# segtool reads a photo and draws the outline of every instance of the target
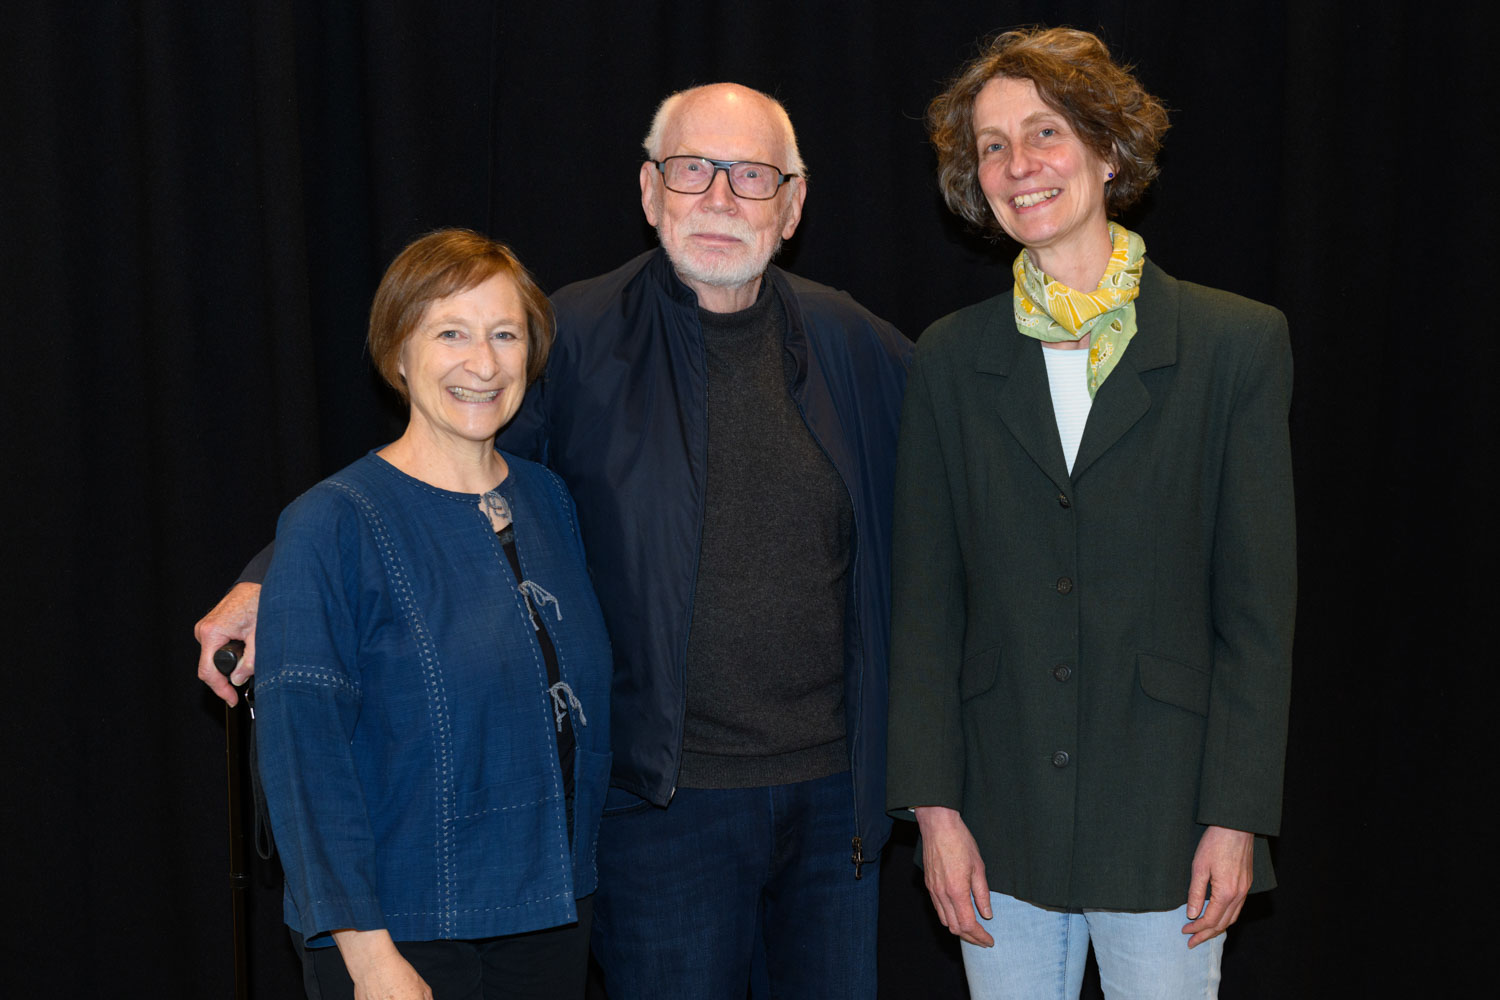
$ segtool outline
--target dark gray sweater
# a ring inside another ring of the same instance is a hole
[[[847,769],[843,699],[845,597],[852,550],[853,513],[846,487],[806,426],[788,390],[796,370],[784,347],[788,319],[778,295],[764,291],[753,307],[732,315],[700,311],[706,347],[708,386],[708,456],[705,512],[687,659],[687,714],[679,785],[686,787],[739,787],[809,780]]]

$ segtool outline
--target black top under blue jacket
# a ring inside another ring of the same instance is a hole
[[[602,276],[568,286],[553,295],[559,329],[544,379],[530,390],[519,414],[500,436],[501,448],[543,462],[562,476],[575,498],[591,574],[611,637],[615,659],[613,698],[613,784],[664,806],[674,794],[683,740],[687,648],[704,507],[707,441],[706,364],[696,294],[678,279],[665,253],[655,249]],[[884,811],[891,525],[895,443],[911,344],[893,326],[869,313],[847,294],[769,267],[765,276],[788,310],[787,347],[798,367],[791,393],[814,439],[821,445],[849,491],[855,515],[854,557],[847,600],[845,712],[855,792],[857,831],[867,856],[884,846],[890,822]]]

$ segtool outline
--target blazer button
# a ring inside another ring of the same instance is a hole
[[[1071,669],[1067,665],[1059,664],[1053,668],[1052,674],[1058,682],[1065,682],[1069,680],[1071,675]]]
[[[1056,589],[1059,594],[1066,595],[1072,592],[1073,586],[1073,581],[1067,577],[1060,577],[1056,584]]]
[[[1065,751],[1059,750],[1053,754],[1051,760],[1053,765],[1058,768],[1062,768],[1067,766],[1070,760],[1069,754]]]
[[[1060,492],[1057,497],[1059,506],[1066,509],[1071,507],[1071,502],[1069,497],[1064,493]]]

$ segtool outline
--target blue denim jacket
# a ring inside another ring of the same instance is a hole
[[[572,503],[560,479],[540,466],[506,454],[511,473],[498,489],[511,506],[525,588],[518,583],[475,495],[447,492],[413,479],[371,454],[313,488],[284,511],[262,597],[257,642],[257,742],[272,823],[286,875],[285,921],[314,945],[327,944],[330,930],[387,928],[396,940],[479,938],[555,926],[576,920],[574,901],[595,888],[594,846],[609,769],[610,648],[587,573]],[[556,711],[571,711],[576,741],[575,837],[568,844],[563,789],[555,741]],[[552,691],[530,617],[528,594],[554,642],[565,690]]]

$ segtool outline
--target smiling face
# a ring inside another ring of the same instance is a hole
[[[643,208],[681,279],[698,294],[700,305],[714,312],[736,311],[753,303],[762,274],[783,239],[791,237],[800,219],[806,189],[799,178],[784,183],[773,198],[762,201],[738,198],[730,189],[727,176],[718,171],[708,191],[693,195],[667,191],[655,164],[645,163],[640,175]],[[787,138],[774,106],[759,93],[733,85],[717,85],[684,94],[663,132],[657,159],[678,155],[693,155],[721,160],[766,162],[788,171]]]
[[[520,290],[509,274],[499,272],[472,288],[432,301],[402,346],[397,370],[405,382],[411,405],[408,436],[443,447],[479,442],[487,447],[501,426],[517,412],[525,392],[528,343],[527,315]]]
[[[1111,249],[1104,187],[1112,167],[1100,161],[1075,134],[1066,117],[1043,102],[1031,80],[997,76],[984,85],[973,102],[973,121],[980,186],[1001,228],[1030,252],[1033,262],[1047,274],[1058,276],[1092,269],[1093,260],[1102,254],[1098,270],[1101,275]]]

